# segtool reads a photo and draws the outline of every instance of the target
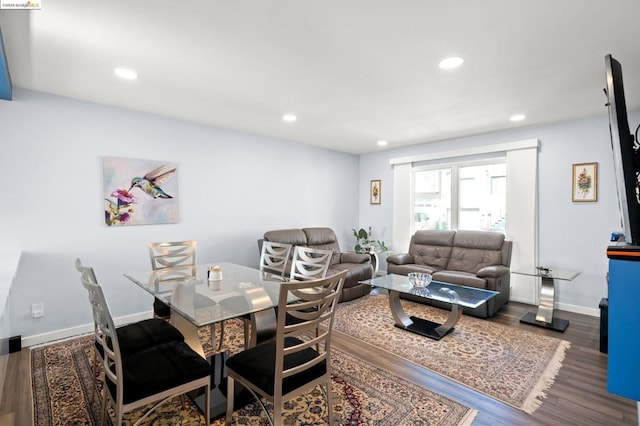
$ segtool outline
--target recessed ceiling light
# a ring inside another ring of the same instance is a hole
[[[121,78],[129,80],[133,80],[138,78],[138,74],[134,71],[130,69],[124,68],[116,68],[114,71],[117,76]]]
[[[517,121],[521,121],[525,119],[527,117],[523,114],[515,114],[510,117],[510,121],[516,122]]]
[[[291,114],[287,114],[283,115],[283,121],[291,123],[297,121],[297,117],[295,115]]]
[[[443,60],[439,63],[439,67],[442,69],[453,69],[459,67],[464,61],[464,59],[460,57],[450,57]]]
[[[385,146],[389,143],[385,140],[381,140],[377,142],[377,145],[380,146]]]

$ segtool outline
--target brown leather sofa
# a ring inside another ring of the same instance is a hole
[[[410,242],[408,253],[390,255],[387,259],[387,273],[406,275],[411,272],[424,272],[432,274],[433,280],[496,291],[498,295],[476,309],[465,309],[464,313],[483,318],[491,317],[509,300],[510,290],[510,266],[512,247],[512,242],[505,240],[503,233],[483,231],[454,231],[420,230],[413,235]],[[409,295],[402,295],[406,298],[450,310],[450,304],[436,301],[429,301]]]
[[[373,270],[369,255],[350,252],[341,252],[335,233],[331,228],[318,227],[320,228],[287,229],[266,231],[262,239],[258,241],[260,250],[263,240],[289,244],[333,251],[333,255],[328,269],[327,276],[335,274],[343,270],[347,270],[347,274],[339,302],[352,300],[361,297],[370,293],[372,287],[358,282],[372,278]]]

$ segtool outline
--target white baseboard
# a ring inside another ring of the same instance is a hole
[[[556,303],[554,306],[554,310],[560,310],[575,313],[582,314],[595,317],[600,317],[600,312],[599,308],[590,308],[582,306],[560,303]],[[510,301],[522,303],[532,305],[533,309],[537,306],[530,301],[526,300],[518,300],[513,297]]]
[[[560,303],[555,303],[555,309],[591,316],[596,317],[600,317],[600,312],[599,308],[590,308],[582,306],[573,305]]]
[[[92,323],[81,325],[74,327],[68,328],[31,336],[22,337],[21,343],[23,348],[60,340],[66,339],[84,334],[90,333],[94,331],[94,326]],[[119,326],[145,319],[152,318],[154,312],[150,311],[124,316],[114,319],[115,326]]]
[[[514,302],[526,304],[533,305],[535,306],[535,302],[528,299],[520,298],[516,297],[511,297],[509,300],[510,302]]]

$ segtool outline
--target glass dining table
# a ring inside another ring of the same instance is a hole
[[[275,306],[277,306],[282,277],[245,266],[227,262],[216,262],[208,264],[167,268],[159,270],[123,274],[129,279],[156,298],[167,304],[171,310],[171,323],[182,332],[188,345],[205,358],[205,353],[197,331],[201,327],[235,318],[242,318],[250,321],[251,332],[248,345],[252,346],[275,336],[276,328]],[[212,419],[224,413],[226,401],[224,393],[226,353],[223,351],[208,358],[212,366]],[[215,275],[216,280],[208,280],[208,271],[218,265],[220,273]],[[215,335],[212,329],[212,345],[216,348]],[[202,402],[196,398],[195,403],[201,406]]]

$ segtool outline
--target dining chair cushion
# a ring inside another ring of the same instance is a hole
[[[127,404],[161,392],[191,381],[211,375],[211,365],[184,342],[172,342],[156,346],[144,351],[132,355],[122,360],[123,372],[123,403]],[[107,384],[111,395],[115,395],[117,385],[108,379]]]
[[[125,358],[131,355],[145,350],[151,347],[171,342],[184,342],[184,337],[178,329],[166,321],[161,319],[153,318],[122,326],[116,329],[122,357]],[[104,355],[102,346],[96,342],[96,347],[102,358]],[[111,340],[107,340],[108,344]]]
[[[171,309],[170,309],[169,305],[168,305],[157,298],[154,298],[153,309],[154,313],[157,317],[164,318],[169,318],[171,313]]]
[[[241,352],[231,357],[226,361],[226,365],[241,376],[250,378],[253,383],[270,396],[274,394],[276,345],[275,339]],[[326,373],[326,362],[320,362],[315,366],[300,373],[291,376],[284,379],[282,393],[286,394],[307,383],[312,381]],[[312,348],[308,348],[285,357],[284,369],[289,369],[307,362],[317,356],[317,352]],[[303,342],[295,337],[286,337],[285,342],[285,347],[294,346]]]

